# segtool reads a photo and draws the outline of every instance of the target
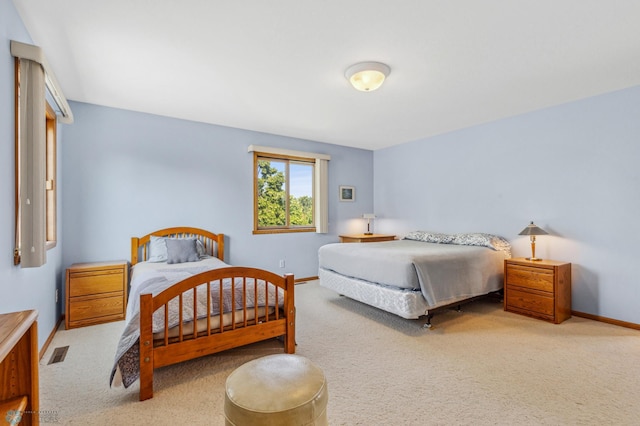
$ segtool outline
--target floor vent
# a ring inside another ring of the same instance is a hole
[[[59,347],[54,349],[53,354],[50,359],[48,363],[49,364],[58,363],[63,362],[66,356],[69,346],[64,346],[66,347]]]

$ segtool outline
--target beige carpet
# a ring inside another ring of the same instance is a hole
[[[447,311],[435,317],[433,330],[423,330],[421,321],[406,320],[342,297],[312,282],[296,286],[297,324],[297,353],[309,358],[322,368],[327,378],[329,393],[328,416],[331,425],[640,425],[640,332],[574,317],[559,326],[502,311],[502,304],[492,301],[477,301],[463,307],[463,312]],[[280,343],[273,340],[161,369],[156,372],[155,397],[139,403],[137,383],[129,388],[109,388],[108,380],[117,341],[124,322],[119,322],[58,332],[40,364],[41,409],[60,424],[97,425],[123,424],[158,425],[190,424],[195,425],[223,425],[224,380],[238,366],[257,357],[281,352]],[[68,355],[62,363],[46,365],[54,348],[69,345]]]

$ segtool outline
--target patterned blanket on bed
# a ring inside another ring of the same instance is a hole
[[[167,288],[191,276],[213,269],[229,266],[221,262],[213,266],[186,266],[178,268],[173,268],[145,270],[142,274],[133,274],[124,330],[119,341],[113,366],[110,377],[110,385],[122,383],[126,389],[139,378],[139,339],[140,335],[139,324],[140,308],[139,304],[140,294],[149,293],[155,296]],[[223,281],[223,305],[221,310],[218,283],[211,283],[211,293],[208,298],[206,284],[196,288],[196,319],[206,318],[207,312],[207,298],[210,302],[212,315],[229,312],[235,309],[242,309],[243,293],[242,279],[238,278],[233,286],[230,278]],[[193,289],[183,293],[183,322],[193,321],[194,305]],[[169,302],[168,315],[168,324],[170,328],[178,325],[180,317],[178,298]],[[165,322],[163,309],[159,309],[153,315],[153,333],[163,331]],[[271,305],[275,299],[275,289],[271,285],[266,298],[264,290],[258,291],[258,297],[257,306],[265,306],[267,296]],[[247,294],[246,301],[247,307],[254,307],[254,301],[253,280],[247,280]],[[234,289],[236,306],[232,308],[232,286]],[[264,281],[258,281],[258,287],[264,289]],[[283,301],[282,297],[278,300]]]

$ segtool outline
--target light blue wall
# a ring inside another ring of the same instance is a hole
[[[536,254],[541,257],[571,262],[573,266],[573,310],[640,324],[640,281],[637,271],[640,248],[637,240],[640,235],[640,87],[628,89],[378,151],[374,153],[374,196],[378,230],[402,234],[417,229],[447,232],[487,232],[499,234],[512,241],[515,256],[530,255],[529,239],[517,235],[531,220],[550,233],[550,237],[538,237]]]
[[[47,252],[47,262],[43,267],[24,269],[13,265],[13,256],[15,224],[15,174],[14,91],[14,59],[10,53],[10,39],[32,44],[31,39],[11,1],[7,0],[0,0],[0,223],[0,313],[4,313],[30,309],[35,309],[39,311],[38,326],[39,343],[40,348],[52,332],[61,314],[61,303],[55,304],[55,290],[63,287],[62,253],[63,237],[60,214],[58,216],[58,245]],[[58,209],[62,211],[63,207],[60,199],[62,190],[58,190]],[[63,142],[58,131],[59,148]],[[64,173],[58,168],[58,179]]]
[[[176,226],[193,226],[223,233],[227,236],[226,259],[229,263],[266,269],[277,273],[292,272],[299,278],[317,276],[317,251],[320,246],[338,240],[338,233],[364,231],[365,222],[355,218],[373,209],[373,152],[369,151],[278,136],[80,103],[71,102],[76,123],[64,127],[64,143],[62,147],[62,166],[64,170],[63,223],[65,231],[64,266],[77,262],[130,258],[130,237],[141,236],[160,228]],[[246,150],[252,144],[285,148],[332,155],[329,164],[329,234],[306,233],[253,235],[253,155]],[[338,202],[338,185],[354,185],[357,193],[356,202]],[[285,260],[286,269],[279,268],[279,259]]]
[[[640,324],[640,284],[634,269],[640,254],[636,240],[640,232],[640,173],[636,164],[640,158],[640,88],[633,88],[373,152],[72,102],[76,123],[58,128],[58,246],[47,253],[47,264],[41,268],[23,269],[13,266],[11,254],[14,246],[14,120],[13,59],[9,52],[9,40],[32,42],[11,0],[0,1],[0,244],[5,254],[0,259],[0,313],[28,309],[39,310],[39,339],[41,347],[60,317],[62,305],[54,303],[56,287],[62,292],[64,268],[74,262],[129,258],[129,238],[163,227],[180,225],[202,227],[227,234],[227,261],[237,265],[248,265],[308,278],[317,274],[317,247],[337,240],[338,234],[363,231],[362,213],[376,211],[375,231],[402,234],[417,229],[451,232],[482,231],[503,235],[513,241],[515,257],[529,254],[528,238],[516,235],[531,219],[553,235],[539,238],[537,255],[573,263],[573,310]],[[252,235],[252,156],[245,150],[250,143],[330,154],[330,234],[310,234]],[[338,185],[356,186],[356,203],[338,202]],[[286,269],[277,268],[279,259],[286,260]]]

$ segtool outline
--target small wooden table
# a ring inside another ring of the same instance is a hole
[[[341,243],[358,243],[375,242],[392,241],[396,239],[396,235],[374,234],[369,235],[365,234],[354,234],[352,235],[340,235],[339,237]]]

